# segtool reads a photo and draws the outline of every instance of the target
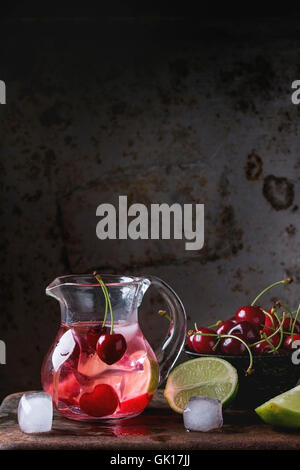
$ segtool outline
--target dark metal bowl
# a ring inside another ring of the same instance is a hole
[[[249,364],[249,356],[230,356],[217,354],[211,357],[217,357],[226,360],[235,367],[238,373],[239,381],[239,388],[236,397],[230,407],[236,409],[252,409],[260,405],[271,398],[292,388],[295,387],[300,377],[300,365],[294,365],[292,361],[291,354],[277,355],[261,355],[253,356],[253,366],[254,372],[246,377],[245,373]],[[193,352],[185,348],[186,355],[190,358],[203,357],[207,357],[208,355]]]

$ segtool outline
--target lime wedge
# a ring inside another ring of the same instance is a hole
[[[262,420],[269,424],[282,427],[291,428],[300,428],[300,385],[271,399],[255,409],[255,412],[260,416]]]
[[[199,395],[218,399],[222,402],[223,406],[227,406],[233,399],[237,393],[238,385],[238,377],[236,369],[228,362],[220,358],[208,357],[201,357],[183,363],[177,366],[169,375],[164,392],[164,395],[172,409],[178,413],[182,413],[184,408],[191,396]]]

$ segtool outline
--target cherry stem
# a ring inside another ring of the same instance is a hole
[[[272,332],[279,331],[274,328],[272,328],[268,326],[264,326],[264,328],[271,330]],[[291,332],[284,330],[283,329],[283,334],[290,335],[291,333]]]
[[[245,375],[250,375],[253,371],[253,367],[252,369],[253,363],[253,356],[251,351],[249,347],[245,341],[238,337],[234,335],[223,334],[219,335],[215,333],[202,333],[198,331],[195,333],[193,333],[193,335],[197,335],[208,336],[217,337],[219,341],[222,338],[231,338],[236,339],[242,343],[244,345],[248,352],[249,356],[249,365],[247,370],[246,371]]]
[[[295,327],[300,311],[300,304],[299,304],[296,314],[296,315],[293,322],[291,330],[291,336],[293,342],[294,336],[294,331]]]
[[[286,315],[284,311],[282,315],[282,319],[281,323],[280,320],[276,312],[273,312],[276,318],[280,325],[280,340],[278,344],[275,348],[275,351],[277,351],[281,345],[283,340],[283,326],[285,319]]]
[[[251,304],[251,306],[255,305],[257,301],[258,301],[260,297],[274,287],[283,284],[288,284],[292,282],[292,278],[287,278],[282,280],[274,283],[267,287],[262,291],[257,296],[253,301]]]
[[[266,334],[267,333],[264,333],[262,334],[263,340],[267,342],[271,348],[271,352],[273,352],[273,354],[276,350],[274,346],[268,338]]]
[[[105,299],[105,311],[104,318],[102,324],[103,328],[105,326],[107,317],[108,309],[108,300],[107,298],[105,286],[103,281],[102,280],[101,276],[97,274],[96,270],[93,274],[96,278],[98,282],[99,282],[103,292]]]
[[[216,350],[220,342],[220,338],[218,338],[215,344],[212,348],[213,351],[217,351]]]
[[[293,312],[284,304],[280,301],[277,301],[276,304],[276,306],[284,308],[284,311],[285,309],[288,313],[291,319],[292,317],[293,319]]]
[[[113,334],[113,331],[114,321],[111,303],[109,295],[107,288],[100,275],[95,271],[93,274],[94,275],[101,286],[103,293],[105,297],[106,306],[105,309],[105,313],[102,325],[104,328],[106,321],[107,317],[107,313],[108,307],[109,306],[111,318],[111,323],[110,334]]]
[[[246,376],[251,374],[253,371],[253,356],[251,351],[249,347],[245,341],[238,337],[233,335],[220,335],[220,338],[233,338],[239,340],[246,348],[248,352],[249,356],[249,364],[248,369],[247,369],[245,374]]]
[[[168,319],[170,322],[171,320],[171,319],[168,313],[164,310],[159,310],[158,313],[159,315],[164,317]]]
[[[206,328],[211,328],[212,329],[220,325],[223,321],[222,320],[218,320],[215,324],[209,326]]]

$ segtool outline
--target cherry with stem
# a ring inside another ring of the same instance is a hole
[[[276,326],[275,328],[274,320],[274,316],[279,326],[280,322],[279,316],[276,316],[276,311],[275,307],[272,307],[271,312],[271,313],[268,312],[263,310],[265,314],[269,316],[272,322],[272,327],[269,326],[265,324],[263,331],[266,332],[266,330],[269,330],[273,332],[276,330],[278,331],[278,327]],[[283,335],[290,335],[291,333],[291,329],[290,330],[286,330],[284,329],[286,325],[285,324],[287,319],[286,314],[284,311],[283,313],[285,316],[284,321],[282,325],[282,329]],[[293,317],[291,317],[290,319],[289,317],[291,328],[292,326],[294,321],[294,330],[297,324],[298,326],[297,317],[295,323]],[[280,302],[276,302],[276,305],[280,306],[284,305]],[[298,328],[297,329],[296,333],[298,334],[300,332]],[[293,315],[293,312],[290,313]]]
[[[101,334],[98,340],[96,349],[99,357],[102,361],[109,365],[111,365],[119,361],[123,356],[127,348],[127,344],[125,339],[123,335],[114,333],[114,320],[111,302],[107,288],[100,275],[95,272],[93,274],[99,283],[102,289],[105,299],[105,313],[102,326],[104,328],[106,323],[108,307],[110,308],[111,323],[110,333],[105,332]]]
[[[248,352],[249,356],[249,365],[246,371],[245,375],[249,375],[254,372],[253,371],[253,356],[249,346],[247,344],[243,339],[237,336],[228,334],[222,334],[220,335],[216,333],[202,333],[198,331],[196,332],[189,331],[188,333],[189,337],[191,335],[198,335],[215,337],[219,339],[226,338],[231,338],[240,341],[244,346]]]
[[[189,332],[188,344],[191,350],[198,352],[196,353],[207,354],[207,353],[214,354],[214,347],[216,343],[215,339],[206,335],[207,333],[215,334],[215,331],[211,329],[202,327],[193,331]]]
[[[283,280],[275,282],[264,289],[257,295],[250,305],[244,306],[238,309],[235,316],[238,322],[242,321],[246,321],[251,323],[258,328],[260,325],[265,324],[266,317],[264,312],[262,308],[257,305],[255,305],[260,298],[264,294],[274,287],[283,284],[287,284],[293,281],[291,278],[288,278]]]
[[[270,340],[270,338],[274,337],[280,331],[282,334],[282,326],[285,318],[285,314],[283,314],[283,318],[281,322],[280,321],[278,316],[274,311],[274,315],[276,315],[279,326],[278,327],[273,333],[265,338],[262,339],[256,342],[251,344],[250,347],[256,346],[258,344],[262,343],[263,341]],[[281,342],[279,342],[279,346],[281,343]],[[282,337],[281,340],[282,341]]]

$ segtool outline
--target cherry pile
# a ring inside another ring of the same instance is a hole
[[[248,353],[250,358],[250,363],[247,373],[252,372],[253,353],[258,355],[267,354],[285,354],[292,350],[294,341],[300,340],[300,322],[297,320],[300,312],[300,303],[297,311],[291,311],[278,300],[272,308],[266,310],[256,304],[262,295],[272,288],[281,284],[288,284],[292,282],[292,278],[288,278],[281,281],[275,282],[263,290],[254,300],[251,304],[239,308],[234,316],[227,320],[218,322],[210,327],[198,327],[195,323],[195,329],[188,331],[187,342],[187,346],[189,350],[202,354],[209,355],[214,354],[235,355],[243,355]]]

